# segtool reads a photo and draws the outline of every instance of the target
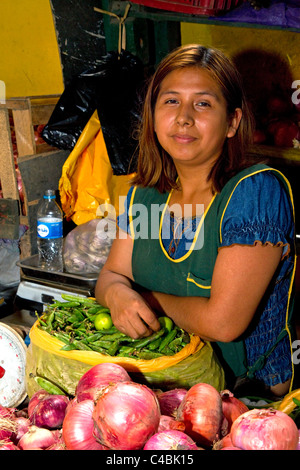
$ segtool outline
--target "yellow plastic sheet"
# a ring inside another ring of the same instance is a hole
[[[95,111],[80,136],[74,148],[62,168],[62,175],[59,182],[59,188],[62,208],[67,219],[71,219],[78,225],[94,219],[98,216],[104,214],[96,212],[101,204],[105,208],[114,207],[115,215],[119,215],[119,196],[126,196],[130,186],[130,182],[132,175],[114,175],[112,169],[106,147],[97,111]]]
[[[30,330],[30,340],[37,346],[52,354],[70,359],[76,360],[93,366],[102,362],[116,363],[125,368],[129,372],[149,372],[164,369],[178,363],[179,362],[198,351],[203,347],[203,343],[198,336],[191,336],[189,344],[184,347],[181,351],[171,356],[163,356],[155,359],[147,360],[133,359],[126,357],[113,357],[104,355],[97,352],[91,351],[74,350],[68,351],[60,350],[65,345],[61,341],[42,330],[38,328],[38,320]]]
[[[77,383],[82,375],[94,365],[105,362],[115,363],[124,367],[134,381],[145,384],[153,388],[165,390],[176,388],[189,388],[196,383],[203,382],[211,384],[218,390],[223,390],[225,386],[224,372],[217,359],[210,343],[203,343],[198,336],[191,336],[190,343],[174,356],[165,356],[150,360],[143,360],[128,358],[106,356],[96,352],[75,350],[67,351],[61,350],[63,343],[39,328],[37,321],[30,330],[30,343],[27,354],[26,371],[26,384],[27,392],[30,398],[38,389],[34,376],[41,376],[49,380],[70,394],[74,395]]]

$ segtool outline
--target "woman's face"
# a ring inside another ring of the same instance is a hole
[[[205,164],[213,164],[221,154],[225,139],[232,137],[235,133],[240,121],[242,112],[238,107],[232,120],[228,118],[226,102],[218,85],[207,70],[195,67],[189,67],[175,70],[168,74],[162,82],[155,107],[154,119],[155,131],[160,144],[172,158],[176,166],[181,165],[199,166]]]

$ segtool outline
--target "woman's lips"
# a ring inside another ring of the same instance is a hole
[[[197,139],[196,138],[192,136],[186,135],[177,134],[173,135],[173,138],[176,142],[181,143],[188,143],[192,142]]]

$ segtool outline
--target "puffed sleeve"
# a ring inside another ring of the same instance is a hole
[[[221,228],[221,247],[229,246],[234,244],[253,245],[259,243],[283,246],[283,256],[287,255],[293,242],[294,232],[294,222],[292,201],[283,184],[271,171],[264,171],[250,176],[239,182],[232,194],[222,219]]]
[[[130,233],[129,218],[129,209],[131,197],[132,195],[133,187],[131,187],[128,192],[124,203],[124,211],[118,216],[117,221],[118,227],[125,232]]]

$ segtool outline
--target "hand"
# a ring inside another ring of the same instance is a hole
[[[140,294],[128,286],[120,284],[116,284],[110,287],[109,292],[106,293],[107,304],[109,308],[113,322],[117,329],[129,336],[135,339],[142,337],[149,336],[154,331],[158,331],[161,327],[159,322],[155,314],[148,305]]]

